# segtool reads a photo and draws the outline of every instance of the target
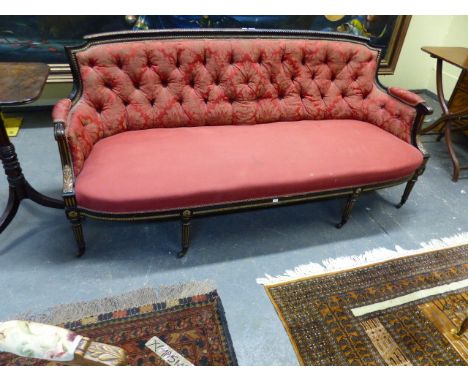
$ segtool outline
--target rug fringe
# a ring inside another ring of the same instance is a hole
[[[176,302],[181,299],[199,295],[208,294],[216,289],[213,281],[209,280],[204,281],[194,281],[187,283],[181,283],[169,286],[161,286],[157,288],[152,288],[148,287],[122,294],[89,301],[67,304],[58,305],[48,309],[44,312],[40,313],[34,313],[28,312],[12,319],[19,319],[54,325],[75,321],[83,318],[136,307],[152,304]]]
[[[298,266],[291,270],[287,270],[283,275],[273,276],[267,274],[263,277],[256,280],[258,284],[267,285],[274,285],[311,276],[323,274],[350,269],[391,259],[396,258],[420,254],[426,252],[438,250],[461,245],[468,244],[468,232],[464,232],[450,237],[439,239],[434,239],[428,242],[422,242],[419,249],[411,250],[405,250],[399,246],[395,246],[395,251],[382,247],[367,251],[363,254],[356,256],[352,256],[324,259],[321,264],[317,263],[311,263]]]

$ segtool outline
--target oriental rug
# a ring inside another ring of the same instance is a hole
[[[144,345],[155,335],[194,365],[236,365],[237,363],[221,301],[216,291],[211,289],[211,284],[192,283],[155,290],[148,288],[122,295],[99,300],[69,305],[64,305],[53,308],[47,313],[39,315],[26,315],[18,318],[57,325],[60,321],[62,326],[95,341],[119,346],[126,351],[129,365],[151,365],[164,366],[165,362]],[[0,353],[0,365],[52,365],[52,362],[26,358],[21,358],[11,354]],[[192,291],[197,291],[201,294],[189,295]]]
[[[257,281],[263,284],[288,334],[300,363],[304,365],[466,365],[468,361],[468,333],[461,330],[462,323],[468,316],[468,244],[406,255],[401,251],[395,258],[346,270],[334,270],[330,263],[325,274],[298,277],[304,270],[297,269],[277,278],[268,277]],[[464,237],[465,244],[468,235],[458,235],[458,242]],[[350,260],[364,261],[362,257]]]

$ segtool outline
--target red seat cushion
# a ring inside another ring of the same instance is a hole
[[[103,139],[96,143],[76,180],[76,195],[79,206],[91,210],[114,213],[155,211],[184,208],[350,187],[360,185],[383,182],[408,176],[421,165],[423,157],[417,149],[375,125],[355,120],[329,120],[317,121],[309,120],[251,125],[153,129],[125,132]]]

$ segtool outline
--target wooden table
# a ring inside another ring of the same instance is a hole
[[[0,218],[0,233],[2,233],[12,220],[16,214],[21,200],[26,199],[30,199],[41,205],[48,207],[62,209],[64,208],[63,201],[50,198],[41,194],[32,187],[28,183],[24,176],[13,145],[8,136],[2,119],[0,117],[0,156],[7,178],[9,186],[9,196],[6,209]],[[2,106],[10,105],[19,105],[28,103],[37,99],[41,94],[49,73],[49,69],[46,64],[38,63],[0,63],[0,113]]]
[[[443,122],[443,127],[439,135],[439,139],[445,135],[446,143],[453,166],[453,173],[452,180],[457,183],[461,170],[468,168],[468,166],[461,167],[453,146],[451,135],[452,131],[461,130],[467,130],[468,126],[456,126],[453,122],[468,118],[468,106],[463,110],[454,113],[450,111],[444,96],[442,73],[443,62],[445,61],[462,69],[463,76],[468,69],[468,48],[462,47],[422,47],[421,49],[432,57],[437,59],[437,68],[436,75],[438,100],[442,108],[442,116],[436,121],[420,132],[423,134],[427,133]]]

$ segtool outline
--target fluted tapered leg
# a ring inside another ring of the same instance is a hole
[[[336,225],[336,228],[341,228],[348,221],[355,203],[358,198],[362,192],[362,188],[358,188],[353,191],[353,192],[349,197],[345,206],[343,210],[341,222]]]
[[[71,224],[73,233],[77,244],[78,250],[77,257],[81,257],[85,252],[86,247],[83,233],[82,224],[82,219],[79,211],[75,210],[70,210],[66,212],[66,213],[69,220]]]
[[[184,210],[182,214],[181,227],[181,250],[178,254],[178,258],[184,257],[186,255],[190,245],[191,220],[192,214],[190,210]]]
[[[406,186],[402,197],[400,203],[396,205],[396,208],[401,208],[406,202],[407,201],[410,194],[413,189],[415,184],[418,179],[419,176],[424,172],[425,168],[425,163],[424,165],[420,167],[409,181],[408,181]]]

